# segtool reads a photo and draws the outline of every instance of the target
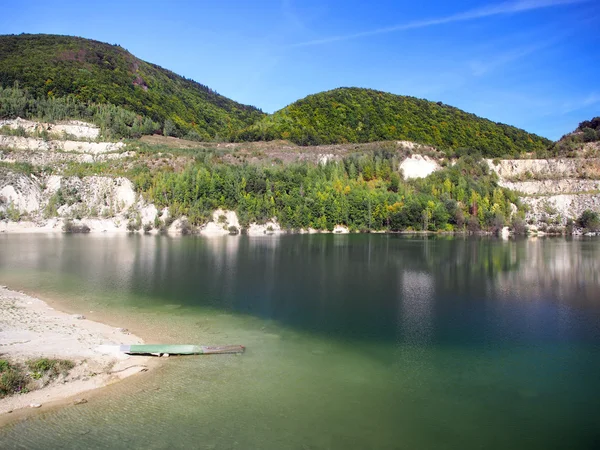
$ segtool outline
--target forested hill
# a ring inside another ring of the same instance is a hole
[[[168,134],[207,140],[216,138],[227,139],[237,130],[253,123],[265,115],[258,109],[251,106],[243,105],[216,93],[206,86],[139,59],[121,47],[78,37],[50,35],[22,35],[0,35],[0,86],[11,87],[17,82],[37,98],[66,97],[82,102],[108,103],[125,108],[149,118],[163,126]]]
[[[300,145],[313,145],[352,142],[358,143],[391,140],[407,140],[435,146],[441,149],[479,151],[486,156],[513,156],[523,152],[542,151],[550,145],[551,141],[512,126],[492,122],[450,106],[412,97],[402,96],[368,89],[354,88],[341,88],[311,95],[288,106],[242,131],[236,138],[241,141],[252,140],[288,139]]]
[[[255,107],[243,105],[216,93],[206,86],[139,59],[121,47],[78,37],[22,34],[0,36],[0,87],[13,89],[4,93],[4,97],[18,95],[24,99],[17,107],[3,108],[15,115],[19,111],[34,116],[37,110],[43,110],[45,119],[54,119],[52,112],[55,105],[60,105],[61,111],[88,110],[92,101],[97,109],[106,104],[118,107],[111,116],[111,128],[122,131],[115,134],[127,137],[159,131],[165,134],[195,140],[224,140],[247,141],[282,139],[305,145],[404,140],[430,145],[458,154],[477,152],[489,157],[515,156],[523,152],[544,152],[552,142],[514,127],[493,122],[444,104],[367,89],[341,88],[308,96],[268,116]],[[125,109],[139,115],[135,120],[127,116]]]

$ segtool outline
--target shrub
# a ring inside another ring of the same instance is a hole
[[[580,216],[577,221],[578,225],[582,227],[589,231],[600,231],[600,218],[597,212],[590,210],[585,210]]]
[[[235,235],[239,234],[239,231],[237,227],[232,225],[228,229],[230,235]]]
[[[186,235],[191,234],[192,230],[192,226],[191,225],[187,219],[183,219],[181,222],[180,226],[180,230],[182,235]]]
[[[526,226],[525,222],[521,219],[520,218],[516,218],[512,220],[511,226],[512,230],[515,235],[525,235],[527,232]]]
[[[566,225],[565,229],[565,233],[568,235],[572,235],[574,231],[574,227],[575,223],[572,219],[568,219]]]
[[[149,223],[144,224],[143,228],[144,232],[145,233],[149,233],[153,228],[153,227],[152,223],[148,222]]]
[[[11,394],[16,393],[23,391],[27,383],[26,379],[22,372],[17,368],[13,368],[11,367],[1,373],[0,378],[0,398],[4,397]]]
[[[2,373],[10,369],[10,365],[8,361],[3,359],[0,359],[0,373]]]
[[[20,221],[21,217],[21,214],[18,208],[16,207],[11,203],[7,206],[6,213],[6,217],[11,221],[16,222]]]
[[[63,226],[63,231],[66,233],[89,233],[90,229],[88,225],[83,223],[81,224],[75,224],[70,220],[65,220]]]
[[[137,231],[141,229],[141,220],[137,219],[138,220],[130,220],[127,224],[127,229],[129,232],[133,232]]]
[[[475,233],[479,231],[480,231],[480,226],[479,222],[477,218],[473,216],[472,216],[468,219],[467,224],[467,230],[471,233]]]
[[[39,378],[44,375],[48,375],[51,379],[59,375],[67,375],[69,371],[76,365],[71,361],[67,360],[57,359],[39,358],[37,359],[27,361],[26,365],[34,374],[34,378]]]

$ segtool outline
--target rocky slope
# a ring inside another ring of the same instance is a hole
[[[167,208],[160,210],[137,193],[133,182],[123,175],[144,156],[143,145],[147,142],[165,149],[170,138],[149,137],[133,142],[103,142],[97,128],[83,122],[41,123],[17,119],[0,122],[0,232],[59,232],[65,229],[98,232],[157,232],[184,233],[190,230],[184,219],[172,220]],[[521,201],[529,206],[525,219],[531,227],[541,229],[564,227],[569,219],[578,218],[584,210],[600,211],[600,158],[565,158],[561,159],[523,159],[487,160],[488,167],[498,175],[500,186],[519,192]],[[222,161],[232,164],[244,162],[254,164],[293,164],[299,161],[310,161],[315,164],[337,161],[354,152],[371,151],[373,144],[307,147],[297,147],[285,142],[244,144],[211,144],[220,152],[223,145]],[[441,154],[432,147],[421,146],[403,141],[379,143],[398,155],[398,169],[405,179],[426,177],[441,169]],[[168,165],[170,170],[180,171],[195,159],[184,152],[205,152],[207,144],[178,141],[182,146],[170,146],[180,154],[158,153],[159,157],[143,162],[149,166]],[[238,218],[233,211],[217,210],[199,232],[212,236],[238,233],[241,228]],[[262,224],[251,223],[244,231],[251,235],[278,234],[283,231],[275,219]],[[344,233],[347,229],[338,226],[333,232]],[[110,175],[101,175],[105,167]]]
[[[184,218],[171,219],[167,207],[160,211],[152,204],[144,200],[136,191],[132,181],[123,176],[81,175],[69,175],[72,166],[80,167],[85,164],[109,162],[114,166],[118,160],[128,165],[136,158],[138,146],[129,151],[124,142],[104,142],[90,139],[100,139],[98,128],[83,122],[67,122],[58,124],[42,123],[17,119],[0,121],[0,131],[20,130],[21,136],[0,134],[0,232],[21,232],[25,233],[74,231],[89,232],[135,232],[181,234],[191,231]],[[211,220],[197,231],[208,236],[238,234],[241,228],[236,213],[232,211],[216,210]],[[251,223],[246,232],[250,235],[279,234],[283,231],[275,219],[262,224]],[[188,159],[169,156],[163,159],[174,166],[189,163]],[[39,133],[52,131],[52,139],[36,137]],[[323,156],[310,154],[316,161]]]
[[[600,159],[596,158],[541,159],[518,160],[487,160],[490,169],[498,174],[500,181],[500,185],[520,193],[522,202],[529,206],[526,218],[527,222],[539,228],[547,225],[564,226],[569,219],[576,219],[586,210],[600,211]]]

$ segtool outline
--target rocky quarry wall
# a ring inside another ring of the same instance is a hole
[[[537,227],[550,223],[557,225],[565,225],[568,219],[575,219],[589,209],[600,213],[600,158],[568,158],[541,160],[537,159],[525,160],[486,160],[489,166],[499,177],[499,185],[520,192],[521,201],[530,208],[525,217],[529,223]]]

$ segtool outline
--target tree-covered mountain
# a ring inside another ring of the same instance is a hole
[[[216,93],[206,86],[180,76],[159,66],[142,61],[121,47],[83,38],[67,36],[22,34],[0,36],[0,87],[13,87],[16,83],[37,98],[69,98],[74,101],[107,104],[123,107],[162,125],[166,134],[193,137],[206,140],[216,138],[227,139],[234,131],[252,124],[264,115],[258,108],[243,105]]]
[[[216,93],[206,86],[139,59],[121,47],[78,37],[24,34],[0,36],[0,87],[5,88],[0,111],[20,111],[33,117],[36,111],[51,120],[57,120],[70,111],[76,111],[81,118],[94,117],[104,129],[110,129],[115,136],[133,137],[150,132],[161,131],[165,134],[196,140],[224,140],[247,141],[283,139],[302,145],[369,142],[392,140],[406,140],[434,146],[454,154],[478,152],[487,157],[514,156],[524,152],[543,152],[552,142],[514,127],[493,122],[444,104],[367,89],[341,88],[308,96],[268,116],[255,107],[243,105]],[[135,119],[127,115],[127,110],[140,116]],[[5,105],[7,98],[11,98],[11,105]]]
[[[487,156],[517,155],[522,152],[531,152],[545,149],[551,144],[549,140],[514,127],[484,119],[451,106],[412,97],[401,96],[369,89],[353,88],[340,88],[308,96],[294,103],[240,132],[237,140],[257,140],[288,139],[300,145],[332,144],[350,142],[367,142],[391,140],[407,140],[435,146],[442,149],[457,150],[476,150]]]

